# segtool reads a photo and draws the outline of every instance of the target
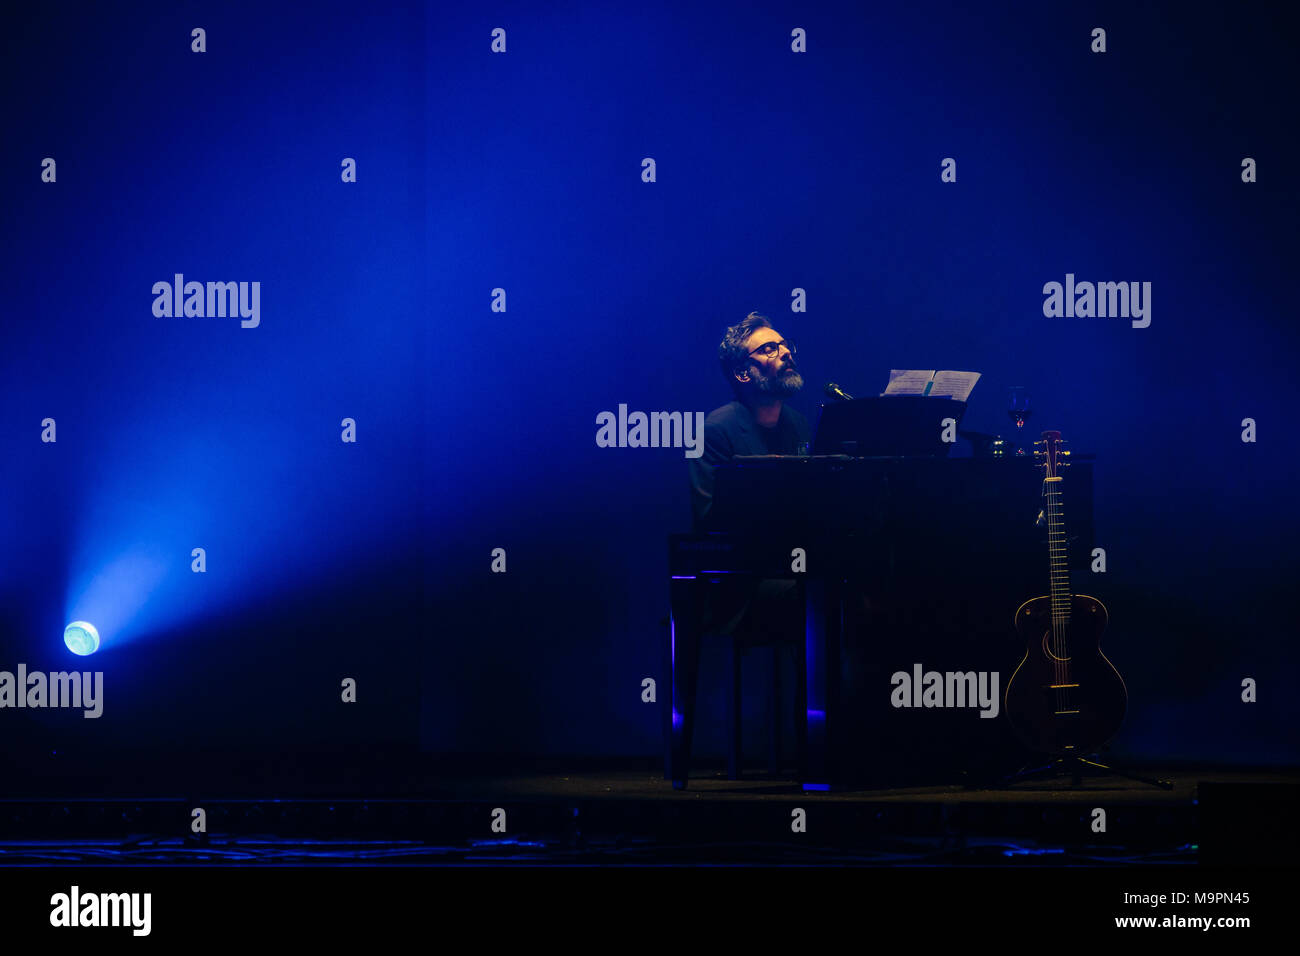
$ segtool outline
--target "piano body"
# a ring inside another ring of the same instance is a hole
[[[733,576],[798,580],[805,598],[804,652],[798,675],[806,688],[803,719],[796,724],[802,755],[800,779],[804,789],[824,789],[841,782],[891,785],[976,779],[980,770],[1019,752],[1002,715],[982,718],[972,706],[900,706],[890,675],[931,671],[996,675],[998,697],[1024,653],[1011,620],[1022,601],[1048,592],[1047,530],[1037,524],[1043,476],[1030,458],[851,457],[839,456],[738,458],[717,469],[711,528],[707,533],[670,535],[671,627],[664,662],[671,677],[670,712],[665,718],[666,775],[678,789],[688,786],[700,655],[699,613],[703,590]],[[1072,571],[1087,571],[1092,546],[1092,463],[1077,460],[1066,477],[1064,500]],[[794,549],[802,549],[806,570],[794,570]]]

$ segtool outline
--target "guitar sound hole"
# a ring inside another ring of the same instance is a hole
[[[1071,659],[1069,656],[1061,657],[1053,653],[1050,647],[1050,642],[1053,632],[1049,630],[1044,633],[1042,641],[1042,649],[1045,657],[1055,660],[1065,662]]]

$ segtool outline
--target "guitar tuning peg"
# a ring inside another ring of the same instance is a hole
[[[1068,450],[1064,450],[1060,453],[1064,456],[1068,456],[1072,453]]]

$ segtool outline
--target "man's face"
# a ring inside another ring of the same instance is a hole
[[[745,344],[748,354],[748,380],[761,395],[782,398],[792,395],[801,389],[804,383],[798,371],[793,352],[779,333],[771,328],[759,328],[752,333]]]

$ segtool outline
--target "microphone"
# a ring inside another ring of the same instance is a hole
[[[843,391],[836,383],[830,382],[825,385],[824,390],[826,395],[838,401],[848,401],[852,400],[852,396]]]

